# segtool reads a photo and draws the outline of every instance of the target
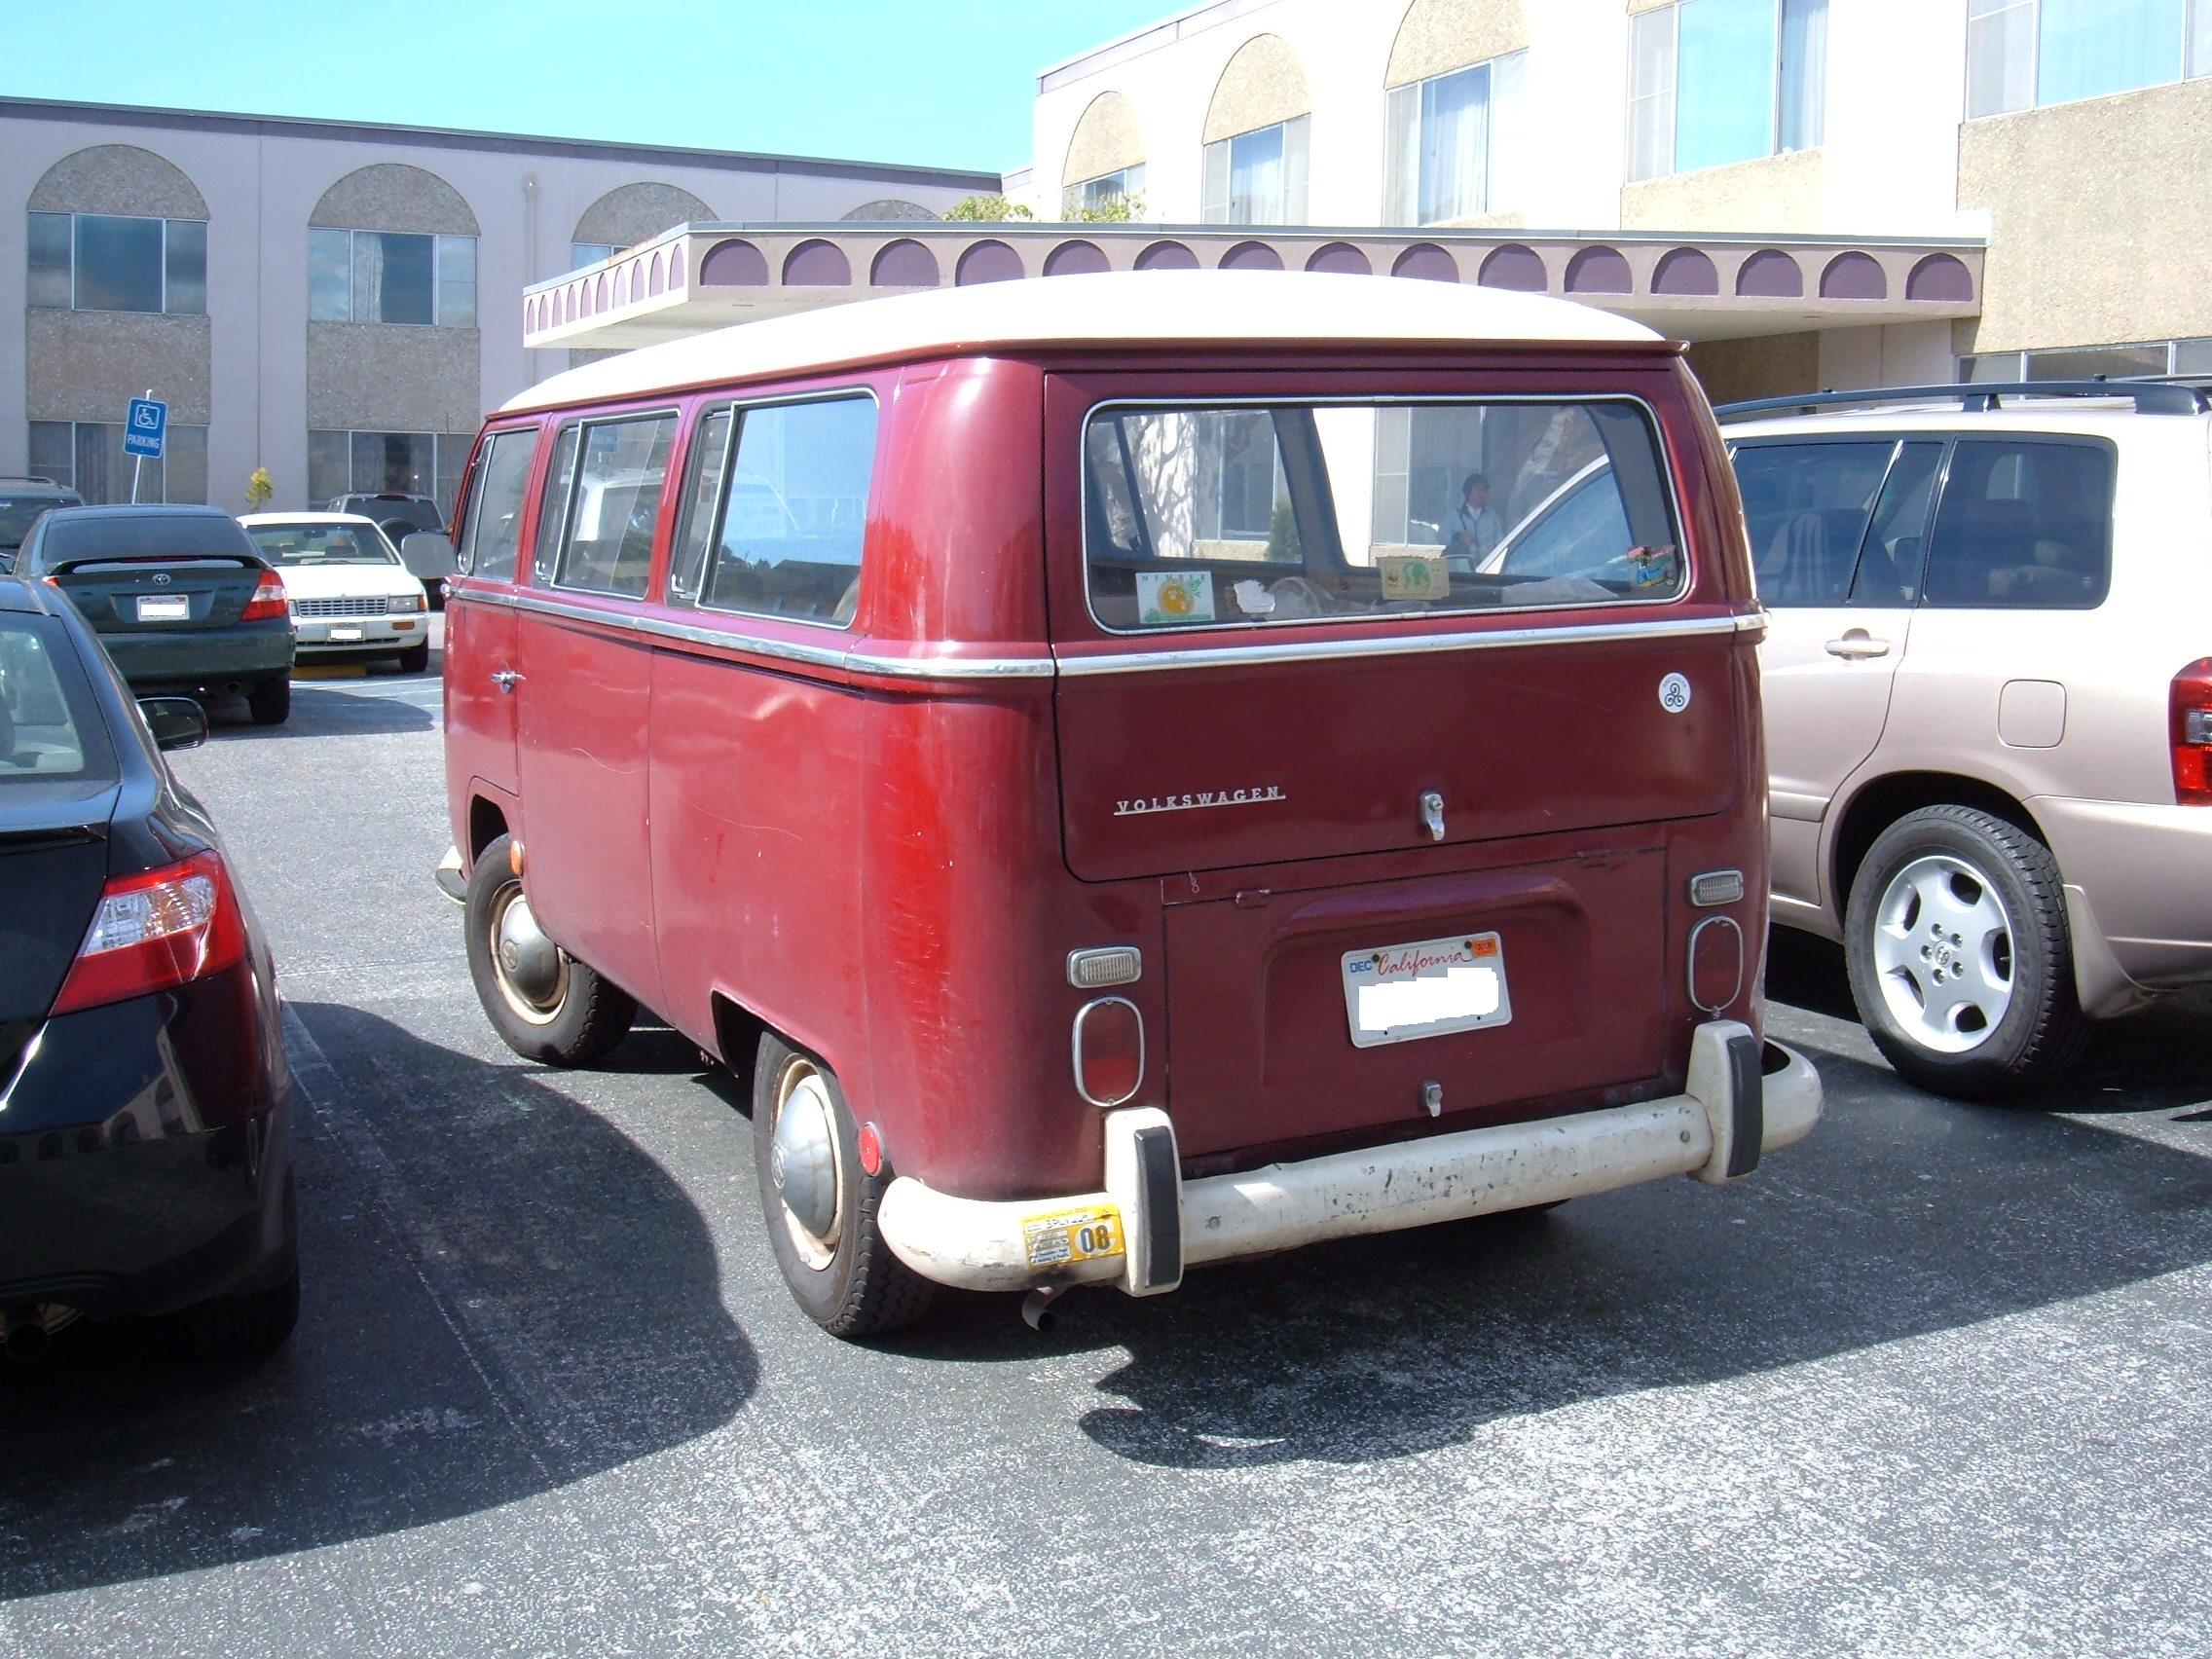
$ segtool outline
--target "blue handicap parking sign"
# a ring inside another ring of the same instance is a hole
[[[125,455],[158,460],[164,453],[167,408],[165,402],[147,398],[133,398],[129,402],[123,443]]]

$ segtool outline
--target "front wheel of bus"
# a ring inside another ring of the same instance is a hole
[[[807,1314],[832,1335],[857,1339],[911,1326],[926,1312],[935,1288],[895,1256],[877,1225],[877,1211],[890,1179],[888,1169],[870,1177],[860,1165],[857,1129],[835,1076],[827,1066],[770,1034],[762,1035],[754,1076],[753,1121],[756,1174],[771,1245],[789,1288]]]
[[[467,884],[464,906],[467,952],[473,981],[486,1014],[504,1043],[524,1057],[562,1067],[582,1066],[603,1055],[629,1032],[637,1010],[632,998],[558,946],[537,925],[519,876],[512,871],[510,837],[501,834],[479,853]]]

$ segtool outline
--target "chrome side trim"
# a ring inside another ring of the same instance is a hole
[[[1382,657],[1439,652],[1517,648],[1655,639],[1714,637],[1762,632],[1767,623],[1763,612],[1714,618],[1684,618],[1417,635],[1323,642],[1300,641],[1116,654],[1109,656],[1060,657],[1057,670],[1062,676],[1075,677]]]
[[[629,636],[723,648],[804,666],[913,681],[1003,680],[1051,678],[1055,669],[1051,657],[940,658],[897,655],[860,650],[844,645],[822,645],[770,639],[734,630],[673,622],[662,618],[607,610],[533,592],[493,595],[468,592],[463,596],[526,612],[599,625]]]
[[[957,659],[906,656],[764,638],[731,629],[703,627],[598,608],[535,592],[490,590],[465,579],[449,594],[449,604],[456,600],[590,623],[634,636],[725,648],[806,666],[915,681],[1001,680],[1078,677],[1303,662],[1655,639],[1764,634],[1768,622],[1763,610],[1714,618],[1676,618],[1323,641],[1303,640],[1079,657],[1023,656]]]

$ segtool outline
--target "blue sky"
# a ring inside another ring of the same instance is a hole
[[[1178,0],[106,0],[67,5],[0,0],[0,94],[316,117],[745,150],[763,150],[997,170],[1027,163],[1035,70],[1181,10]]]

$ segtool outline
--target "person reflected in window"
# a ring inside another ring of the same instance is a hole
[[[1461,498],[1453,515],[1453,531],[1448,547],[1449,552],[1466,555],[1478,561],[1489,554],[1502,537],[1504,528],[1497,512],[1488,504],[1489,481],[1485,473],[1473,472],[1463,480]]]

